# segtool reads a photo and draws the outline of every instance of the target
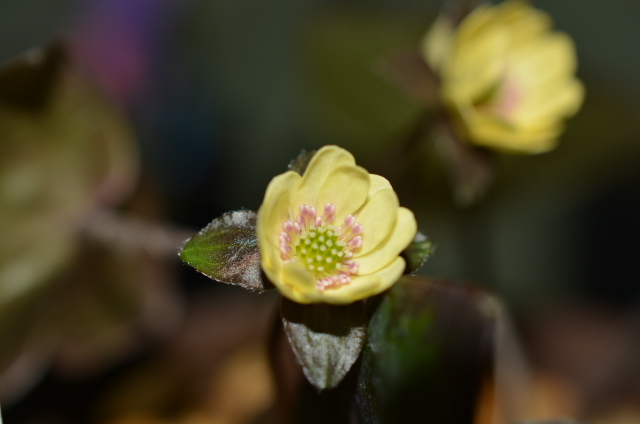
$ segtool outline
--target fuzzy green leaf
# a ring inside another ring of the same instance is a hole
[[[348,305],[340,306],[325,304],[302,305],[283,298],[281,306],[281,314],[284,328],[290,343],[306,377],[313,386],[321,390],[334,388],[340,383],[357,359],[361,351],[366,333],[367,319],[366,307],[362,300]]]
[[[180,254],[181,259],[201,273],[219,282],[237,285],[252,291],[262,291],[273,288],[262,273],[260,262],[260,253],[256,233],[256,213],[248,210],[241,210],[226,213],[222,216],[214,220],[197,234],[185,242]]]
[[[435,249],[435,245],[422,233],[418,232],[415,237],[413,242],[401,253],[406,262],[405,274],[410,274],[419,270],[433,253]]]
[[[288,169],[292,170],[302,175],[304,174],[309,163],[316,152],[316,150],[307,151],[303,149],[300,154],[288,164]]]

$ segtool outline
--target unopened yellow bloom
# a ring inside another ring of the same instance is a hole
[[[456,115],[456,124],[465,132],[469,142],[487,147],[523,153],[539,153],[555,148],[557,138],[563,130],[563,120],[576,113],[583,101],[583,85],[575,78],[576,64],[575,48],[570,38],[564,33],[551,31],[551,19],[547,14],[531,7],[525,1],[511,0],[496,6],[483,5],[472,12],[456,28],[444,17],[438,18],[423,42],[423,53],[430,66],[440,75],[442,84],[441,94],[443,102]]]
[[[257,232],[263,270],[284,296],[298,303],[317,303],[346,304],[375,295],[391,287],[403,273],[406,261],[398,255],[411,243],[418,229],[413,213],[399,204],[396,194],[387,180],[356,165],[353,157],[347,150],[334,146],[324,146],[313,156],[303,176],[292,170],[277,176],[269,184],[257,218]]]

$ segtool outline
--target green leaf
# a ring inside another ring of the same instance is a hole
[[[303,175],[311,159],[315,154],[317,150],[308,151],[302,150],[300,154],[293,160],[288,164],[288,169],[292,170],[302,175]]]
[[[248,210],[240,210],[226,213],[213,221],[196,235],[186,241],[180,253],[181,259],[201,273],[219,282],[237,285],[252,291],[262,291],[273,288],[262,273],[260,262],[260,253],[256,233],[256,213]]]
[[[366,333],[367,319],[366,307],[363,301],[356,302],[349,305],[340,306],[325,304],[302,305],[283,298],[281,306],[281,314],[284,328],[290,343],[308,381],[315,387],[321,390],[334,388],[340,383],[357,359],[361,351]]]
[[[405,274],[409,274],[417,271],[433,253],[435,249],[435,245],[422,233],[418,232],[415,237],[413,242],[401,253],[406,262]]]
[[[481,291],[462,284],[432,281],[422,277],[405,276],[384,297],[369,321],[367,341],[364,348],[355,407],[360,422],[369,424],[380,423],[423,422],[446,423],[473,422],[473,415],[484,379],[491,371],[496,316],[492,304],[493,298]]]

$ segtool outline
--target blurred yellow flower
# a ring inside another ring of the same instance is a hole
[[[575,78],[576,58],[573,42],[565,33],[551,31],[551,18],[544,12],[534,9],[525,1],[511,0],[496,6],[482,5],[465,18],[456,29],[446,17],[440,17],[434,24],[423,41],[423,54],[427,62],[441,78],[441,97],[446,107],[454,113],[457,127],[465,133],[470,143],[519,153],[538,153],[553,149],[563,129],[563,120],[576,113],[582,103],[584,92],[582,84]]]
[[[403,273],[406,263],[399,255],[412,241],[418,229],[412,212],[400,206],[396,194],[387,180],[356,165],[353,157],[347,150],[334,146],[325,146],[314,155],[302,177],[292,170],[275,177],[269,184],[257,218],[257,231],[262,266],[267,276],[285,297],[299,303],[315,303],[348,304],[377,294],[391,287]]]

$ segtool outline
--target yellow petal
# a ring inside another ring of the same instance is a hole
[[[261,260],[262,268],[268,279],[270,281],[282,292],[283,281],[281,275],[285,264],[280,260],[273,260],[273,251],[269,257],[269,260],[265,260],[265,257],[261,248]]]
[[[386,240],[380,243],[377,247],[366,254],[362,255],[358,254],[354,259],[359,265],[359,275],[364,275],[373,273],[385,267],[395,259],[413,240],[417,231],[417,224],[413,213],[408,208],[400,207],[398,210],[398,216],[393,230]]]
[[[522,129],[493,119],[480,117],[473,124],[469,125],[474,144],[498,149],[514,153],[541,153],[549,150],[555,147],[556,143],[556,139],[562,131],[562,126],[559,124],[537,128],[526,128]]]
[[[443,66],[449,59],[454,32],[453,23],[442,14],[433,24],[422,42],[422,50],[428,64],[435,70],[439,72]]]
[[[536,93],[532,93],[523,100],[522,104],[514,117],[514,121],[523,125],[530,126],[536,126],[537,123],[554,119],[559,121],[576,113],[582,103],[584,95],[584,89],[582,83],[576,79],[561,79],[541,85]]]
[[[314,206],[318,204],[318,195],[324,182],[329,175],[334,172],[337,167],[349,165],[355,166],[355,159],[349,152],[337,146],[325,146],[318,150],[311,160],[293,197],[293,207],[296,208],[303,204]]]
[[[496,13],[496,9],[484,3],[472,11],[459,25],[457,29],[457,33],[455,42],[459,45],[465,45],[472,41],[488,27],[495,26],[494,22]]]
[[[549,30],[552,23],[550,16],[546,13],[535,9],[530,6],[528,2],[522,1],[507,1],[496,7],[497,11],[495,17],[495,21],[508,26],[509,28],[511,44],[515,45],[535,37]]]
[[[557,139],[563,128],[558,119],[537,122],[533,125],[524,126],[517,123],[508,121],[491,113],[479,113],[470,105],[464,105],[456,109],[463,124],[459,125],[468,132],[468,141],[473,144],[501,150],[512,153],[525,153],[532,154],[545,152],[555,147],[557,143]]]
[[[532,8],[527,1],[508,0],[496,6],[485,5],[477,8],[462,21],[448,43],[451,50],[439,70],[442,82],[441,93],[444,104],[452,110],[455,122],[474,144],[522,153],[536,153],[552,149],[563,128],[562,121],[577,112],[583,101],[584,87],[574,76],[577,65],[575,49],[572,41],[566,34],[551,31],[552,19],[545,12]],[[442,28],[434,28],[434,32],[443,32]],[[439,58],[445,57],[444,53],[436,53]],[[438,48],[448,46],[442,43]],[[431,55],[435,46],[431,46]]]
[[[274,282],[282,294],[286,297],[296,302],[305,304],[317,302],[322,302],[323,298],[321,293],[316,286],[317,281],[311,273],[297,262],[284,265],[279,283]]]
[[[477,35],[476,38],[465,43],[456,44],[456,48],[449,62],[443,71],[443,95],[445,99],[467,98],[476,100],[481,98],[494,89],[502,77],[508,44],[508,34],[499,26],[488,28],[482,33]]]
[[[273,261],[280,261],[279,250],[279,234],[283,231],[282,225],[286,220],[290,219],[290,209],[292,196],[301,179],[300,175],[293,171],[289,171],[272,179],[267,188],[264,199],[257,216],[256,228],[261,255],[261,261],[263,266],[276,270],[276,266]]]
[[[370,185],[370,180],[368,172],[362,167],[345,165],[336,168],[327,176],[322,185],[319,192],[316,206],[320,212],[326,203],[332,203],[336,208],[336,224],[341,224],[347,215],[355,213],[364,203],[367,197]]]
[[[352,283],[335,289],[331,289],[321,292],[323,301],[333,304],[349,304],[362,299],[376,295],[386,290],[395,284],[402,275],[406,267],[404,259],[396,256],[395,260],[377,272],[372,274],[352,277]]]
[[[394,191],[389,189],[385,189],[379,191],[368,201],[357,215],[357,222],[364,226],[363,239],[363,245],[358,255],[364,255],[386,240],[393,229],[396,223],[399,206],[398,198]]]
[[[576,67],[575,49],[569,37],[564,34],[556,33],[533,42],[513,53],[509,60],[511,64],[509,71],[520,92],[520,98],[512,114],[513,123],[524,126],[539,126],[541,121],[561,120],[574,114],[581,106],[584,93],[582,85],[573,75]]]
[[[509,72],[522,84],[533,89],[544,82],[552,78],[565,78],[575,73],[577,65],[574,43],[566,34],[557,32],[540,37],[512,50],[509,54]]]
[[[381,176],[374,174],[369,174],[370,180],[370,186],[368,194],[368,198],[370,198],[376,193],[381,190],[386,189],[392,189],[390,182],[385,178]]]

